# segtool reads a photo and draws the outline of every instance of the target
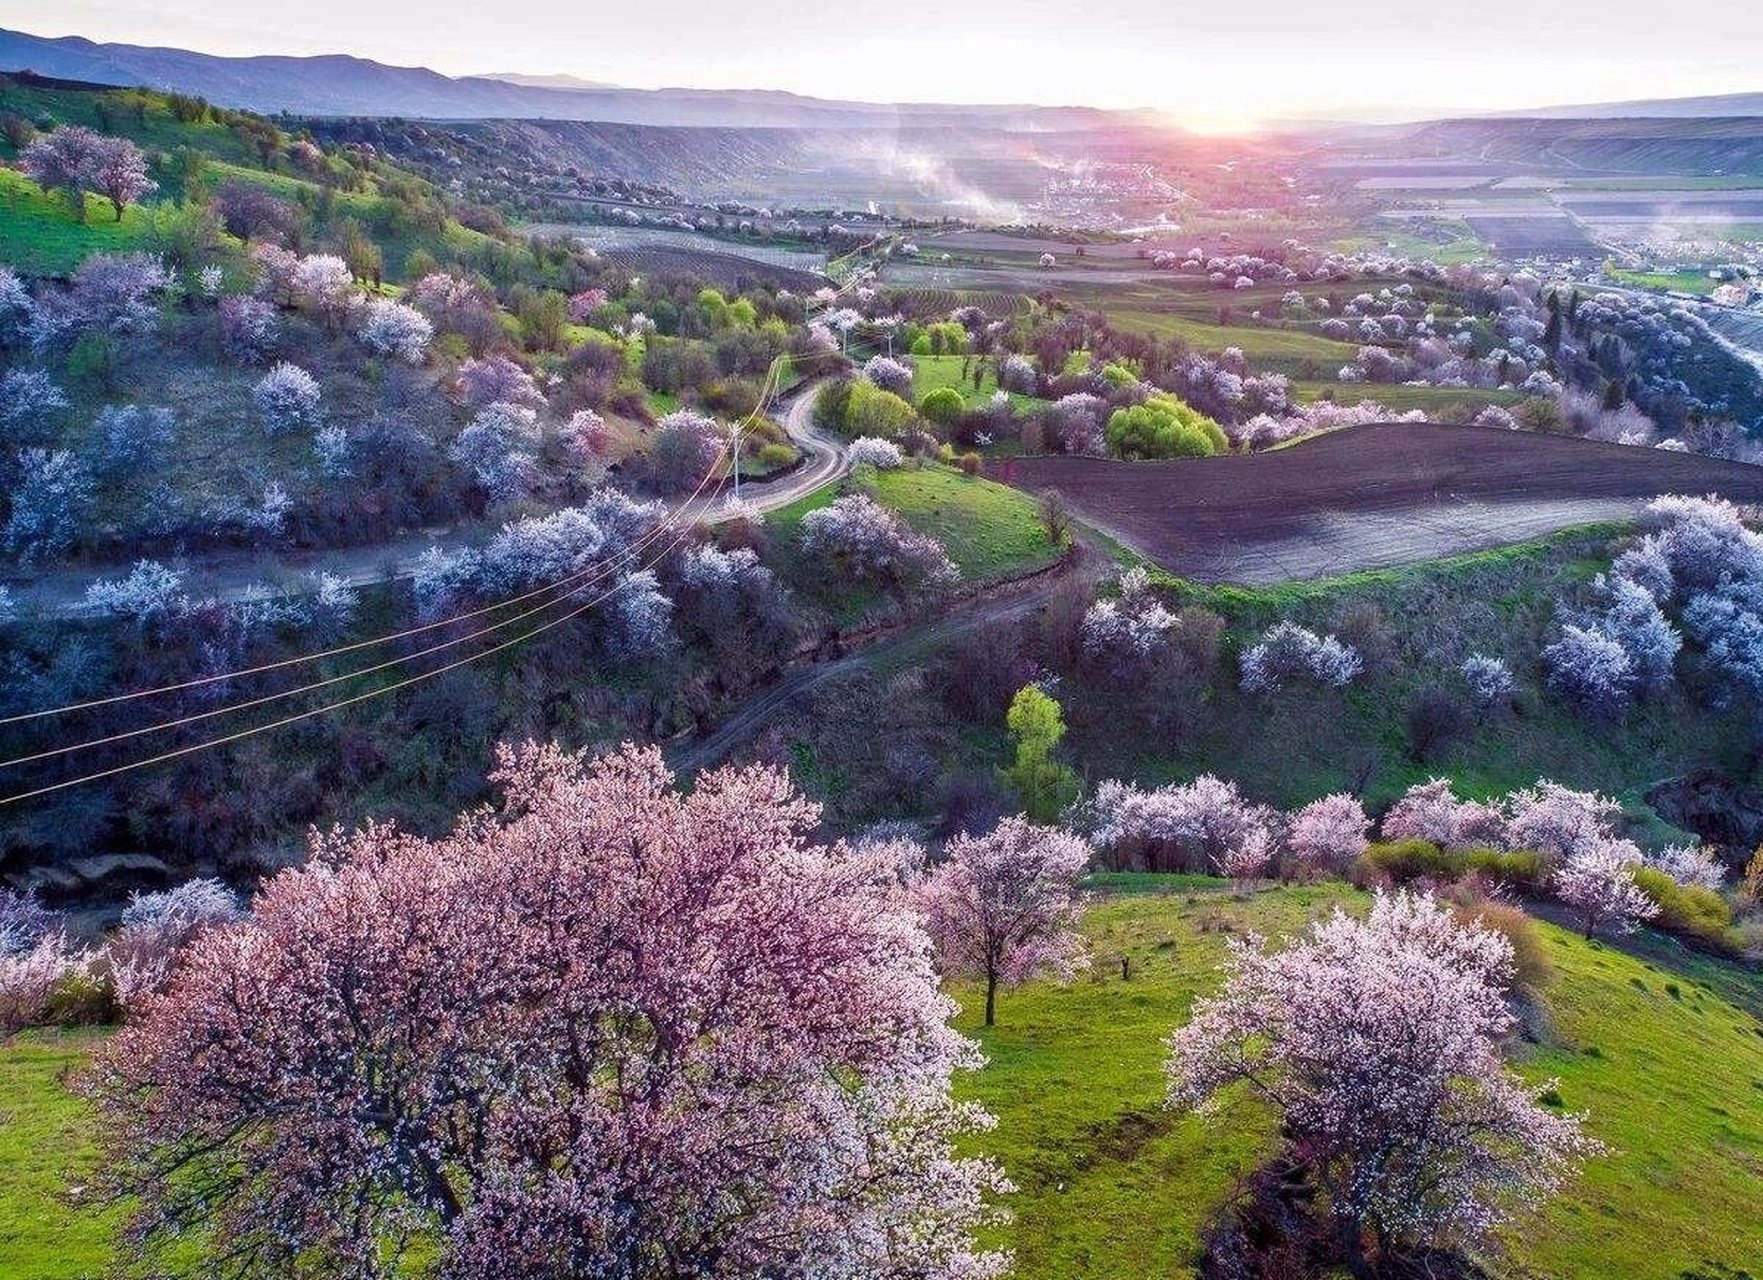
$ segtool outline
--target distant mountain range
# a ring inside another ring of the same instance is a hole
[[[1157,112],[1026,105],[886,104],[831,100],[764,90],[630,89],[565,75],[538,75],[510,72],[453,78],[424,67],[396,67],[349,55],[224,57],[187,50],[95,42],[79,36],[47,37],[0,28],[0,71],[29,70],[48,77],[122,86],[136,85],[199,95],[217,103],[271,114],[285,111],[296,115],[408,117],[436,120],[527,119],[696,127],[831,129],[948,128],[1063,134],[1124,125],[1170,127],[1179,123]],[[1703,119],[1763,116],[1763,92],[1689,98],[1555,106],[1485,114],[1484,118],[1619,119]],[[1343,127],[1316,121],[1292,121],[1289,127],[1302,132]]]
[[[1625,119],[1642,118],[1707,119],[1763,116],[1763,92],[1667,99],[1650,99],[1611,103],[1561,105],[1495,113],[1501,117],[1523,117],[1565,119]]]
[[[592,85],[569,77],[505,75],[454,78],[420,67],[395,67],[347,55],[224,57],[184,50],[101,43],[78,37],[47,37],[0,29],[0,71],[30,70],[44,76],[118,86],[140,86],[199,95],[219,104],[261,112],[321,116],[396,116],[443,120],[494,119],[542,119],[660,125],[753,128],[984,128],[1031,132],[1066,132],[1127,124],[1170,123],[1153,112],[1113,112],[1081,107],[937,105],[889,105],[825,100],[769,91],[667,89],[645,90]]]
[[[479,78],[496,80],[518,85],[569,90],[573,91],[614,89],[618,86],[605,82],[594,81],[567,74],[538,75],[513,72],[492,72],[482,74]]]

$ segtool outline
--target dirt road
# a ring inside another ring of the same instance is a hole
[[[1023,458],[1001,465],[996,477],[1030,490],[1058,489],[1080,516],[1172,572],[1204,581],[1267,583],[1394,565],[1516,542],[1582,523],[1633,518],[1648,499],[1663,493],[1717,493],[1742,503],[1763,502],[1763,468],[1691,455],[1493,429],[1439,424],[1388,424],[1344,429],[1293,447],[1263,454],[1149,464],[1074,458]]]
[[[413,577],[419,558],[431,548],[455,549],[480,542],[491,530],[479,521],[461,525],[419,530],[371,545],[330,550],[269,552],[225,551],[172,560],[171,565],[185,574],[185,588],[191,595],[229,601],[263,589],[293,595],[311,591],[313,576],[323,570],[357,587]],[[841,443],[819,431],[812,423],[812,407],[819,381],[809,381],[785,393],[784,427],[805,454],[804,463],[783,477],[764,483],[742,483],[743,502],[764,512],[784,506],[839,478],[849,469]],[[6,580],[21,617],[79,616],[86,589],[93,579],[127,573],[128,565],[67,568]],[[715,523],[729,518],[733,511],[732,494],[722,489],[702,500],[670,505],[686,508],[687,522]]]
[[[756,735],[769,720],[809,690],[882,660],[928,649],[993,622],[1028,616],[1040,610],[1062,583],[1075,577],[1094,585],[1115,572],[1114,562],[1100,549],[1081,540],[1072,554],[1056,568],[1013,583],[1001,584],[951,604],[936,620],[904,626],[897,634],[839,658],[806,662],[789,670],[773,684],[753,694],[706,732],[684,740],[667,749],[668,763],[681,774],[715,766]]]

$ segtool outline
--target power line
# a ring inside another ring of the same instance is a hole
[[[484,650],[386,686],[244,730],[0,799],[0,805],[10,804],[162,762],[278,728],[415,684],[511,647],[578,616],[622,590],[622,584],[556,618]],[[502,620],[468,635],[367,667],[302,686],[155,725],[1,762],[0,769],[71,753],[177,727],[299,695],[395,666],[488,634],[563,602],[566,597],[557,597],[515,617]],[[693,503],[699,500],[730,445],[726,440],[697,486],[669,517],[612,560],[592,567],[588,573],[603,573],[632,558],[640,546],[663,532],[684,523]],[[744,421],[751,424],[762,413],[772,397],[784,362],[794,357],[781,356],[771,365],[758,402]],[[691,534],[687,525],[644,569],[657,565]],[[528,598],[560,585],[555,583],[516,599]],[[734,464],[739,465],[738,444]],[[739,430],[730,439],[738,442]]]
[[[615,557],[596,563],[585,580],[570,588],[570,592],[539,604],[521,613],[459,636],[355,670],[243,701],[146,726],[0,761],[0,770],[55,757],[67,755],[187,725],[308,693],[395,666],[487,636],[542,612],[562,602],[597,578],[615,570],[639,553],[644,542],[675,526],[662,522]]]
[[[501,619],[466,635],[454,637],[431,646],[348,672],[228,705],[145,726],[0,761],[0,769],[76,753],[199,722],[308,693],[366,675],[478,639],[540,613],[569,598],[565,595],[546,601],[512,617]],[[617,569],[639,555],[643,547],[682,522],[693,504],[700,498],[731,445],[725,441],[697,485],[668,518],[638,537],[624,551],[562,581],[584,580],[570,587],[571,593]],[[738,427],[731,438],[736,451],[735,466],[739,466],[738,445],[740,435]],[[557,587],[554,582],[540,592]]]
[[[555,582],[540,585],[519,595],[467,611],[372,638],[342,644],[327,649],[182,681],[23,713],[0,717],[0,727],[122,703],[265,673],[398,641],[526,602],[555,589],[582,585],[580,579],[594,571],[590,568]],[[788,354],[776,358],[768,372],[758,403],[745,421],[749,423],[757,418],[776,391],[782,363],[799,358]],[[682,514],[700,495],[702,485],[678,509]]]
[[[419,683],[518,645],[586,612],[624,589],[621,584],[536,627],[478,652],[381,687],[256,726],[124,764],[1,798],[0,805],[12,804],[223,745],[331,712]],[[577,574],[501,602],[403,631],[315,653],[166,686],[0,719],[1,725],[232,679],[385,643],[510,606],[564,586],[575,588],[579,579],[589,579],[630,558],[637,549],[663,531],[684,523],[717,468],[714,461],[695,490],[664,520],[610,562],[603,562]],[[363,676],[487,635],[565,601],[561,595],[512,618],[503,619],[471,634],[335,677],[198,714],[56,750],[39,753],[0,763],[2,768],[103,745],[247,709]],[[754,407],[718,452],[717,463],[733,441],[733,466],[740,467],[739,444],[743,429],[758,420],[778,391],[784,365],[801,357],[787,352],[772,361]],[[691,534],[687,526],[644,569],[657,565]]]
[[[479,652],[378,688],[260,725],[99,771],[0,798],[0,806],[13,804],[224,745],[334,711],[422,682],[512,647],[575,618],[617,593],[620,587],[603,593],[560,616]],[[681,532],[651,564],[657,563],[691,533],[689,529]]]

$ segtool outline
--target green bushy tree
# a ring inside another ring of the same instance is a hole
[[[1007,712],[1006,725],[1015,746],[1015,761],[1006,771],[1007,779],[1020,795],[1025,813],[1033,822],[1053,823],[1079,792],[1076,771],[1052,759],[1052,752],[1067,732],[1059,703],[1036,685],[1026,685],[1017,692]]]
[[[1157,395],[1138,405],[1115,410],[1107,422],[1106,437],[1110,452],[1120,458],[1138,460],[1212,456],[1227,451],[1229,442],[1219,424],[1175,396]]]

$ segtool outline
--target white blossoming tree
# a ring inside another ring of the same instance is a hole
[[[359,340],[372,351],[401,361],[410,365],[420,365],[425,358],[434,330],[428,318],[413,307],[381,297],[368,303],[365,318],[358,333]]]
[[[294,363],[282,362],[272,367],[257,384],[253,391],[253,400],[266,430],[272,435],[280,435],[297,428],[316,426],[320,412],[321,393],[319,383],[309,372]]]
[[[1525,1084],[1502,1063],[1498,1046],[1514,1024],[1503,994],[1514,963],[1510,943],[1497,933],[1464,925],[1429,895],[1378,897],[1366,921],[1337,912],[1283,950],[1269,951],[1255,938],[1236,943],[1224,990],[1197,1003],[1193,1019],[1168,1040],[1168,1099],[1173,1107],[1214,1113],[1228,1088],[1243,1083],[1278,1112],[1291,1155],[1313,1179],[1319,1195],[1316,1211],[1332,1228],[1343,1261],[1356,1276],[1374,1274],[1373,1263],[1423,1249],[1481,1244],[1520,1210],[1548,1198],[1599,1145],[1582,1133],[1579,1118],[1546,1111],[1536,1100],[1543,1087]]]
[[[1572,853],[1555,873],[1552,884],[1557,897],[1580,913],[1585,937],[1591,940],[1600,924],[1607,924],[1619,932],[1630,932],[1641,922],[1657,915],[1658,905],[1635,883],[1634,870],[1642,864],[1640,852],[1632,842],[1621,840],[1600,840]]]

